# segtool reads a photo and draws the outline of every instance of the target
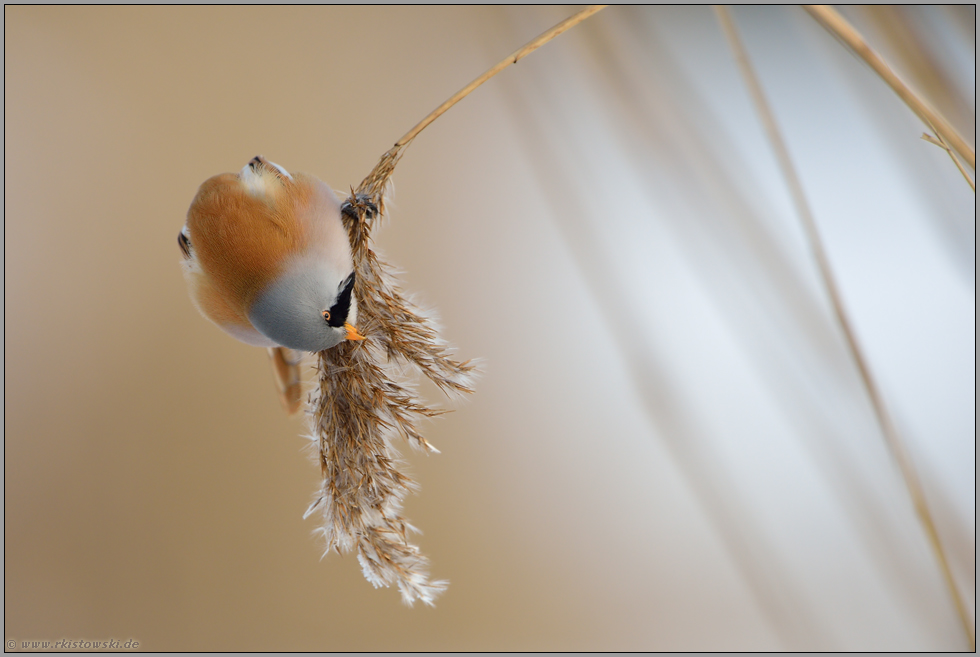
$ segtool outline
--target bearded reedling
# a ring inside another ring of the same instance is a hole
[[[300,173],[293,175],[280,166],[257,155],[237,174],[226,173],[215,176],[202,183],[189,209],[186,223],[177,238],[184,257],[184,270],[193,303],[203,315],[233,337],[248,344],[269,348],[283,404],[290,413],[300,406],[299,356],[291,351],[316,352],[329,349],[346,340],[363,340],[355,327],[358,306],[353,294],[355,275],[347,232],[341,219],[341,203],[331,189],[315,177]]]

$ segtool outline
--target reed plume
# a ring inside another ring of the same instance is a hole
[[[342,343],[317,355],[317,383],[310,397],[311,439],[315,445],[323,478],[322,485],[304,517],[319,512],[324,520],[320,530],[328,551],[356,552],[366,578],[376,587],[397,585],[406,604],[419,600],[431,606],[448,582],[429,580],[427,559],[408,540],[408,533],[415,530],[400,513],[404,497],[418,486],[398,469],[398,456],[391,440],[397,435],[424,452],[438,451],[419,433],[419,422],[446,412],[423,404],[412,391],[393,377],[393,367],[404,366],[423,374],[447,395],[473,393],[474,362],[456,362],[431,321],[400,291],[391,268],[371,249],[371,232],[384,214],[388,182],[404,150],[424,128],[489,78],[603,8],[595,5],[574,14],[499,62],[437,108],[395,143],[342,206],[342,215],[350,240],[355,272],[354,294],[358,309],[358,330],[367,339]]]
[[[394,168],[384,157],[376,169],[343,205],[343,217],[350,239],[356,275],[354,292],[358,305],[358,329],[367,339],[346,342],[317,354],[317,382],[310,399],[312,431],[323,478],[322,486],[305,515],[320,511],[323,519],[322,532],[328,550],[355,551],[366,578],[376,587],[397,584],[405,603],[412,604],[416,599],[430,605],[447,584],[443,581],[429,581],[426,558],[407,539],[413,528],[401,514],[402,500],[417,485],[398,469],[398,456],[391,440],[397,435],[424,452],[438,451],[420,434],[419,422],[445,412],[423,404],[411,390],[394,379],[392,365],[405,364],[424,374],[445,393],[472,393],[473,363],[454,360],[429,319],[402,294],[390,269],[371,248],[371,232],[383,210],[387,177]]]

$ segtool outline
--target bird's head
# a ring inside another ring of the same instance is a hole
[[[326,185],[301,174],[296,179],[282,167],[261,157],[255,157],[238,174],[240,183],[252,197],[265,201],[282,213],[282,206],[288,206],[297,215],[290,224],[291,230],[305,235],[303,252],[290,254],[275,278],[255,295],[249,310],[249,320],[256,329],[278,344],[294,349],[314,352],[330,348],[345,340],[363,339],[354,327],[357,315],[357,306],[353,291],[355,279],[346,232],[340,219],[339,202]],[[297,193],[302,186],[314,186],[316,190],[305,194]],[[301,197],[310,201],[296,203]],[[315,215],[300,218],[302,214]]]
[[[315,352],[333,347],[345,340],[358,340],[363,338],[354,327],[357,317],[357,305],[353,293],[356,275],[351,271],[344,277],[328,263],[308,258],[294,262],[271,284],[258,294],[249,312],[249,319],[256,329],[278,344],[292,349]]]

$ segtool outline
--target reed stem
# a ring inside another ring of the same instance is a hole
[[[911,500],[935,555],[968,639],[971,650],[975,650],[975,636],[968,609],[956,585],[921,484],[911,458],[890,416],[861,349],[847,314],[800,180],[755,72],[751,65],[730,13],[726,7],[715,6],[716,13],[734,54],[744,80],[779,163],[808,237],[812,251],[848,346],[869,396],[888,448],[897,462]]]
[[[515,63],[569,29],[585,20],[608,5],[592,5],[573,15],[548,30],[529,42],[500,62],[496,64],[444,102],[409,131],[395,143],[395,148],[401,148],[409,143],[425,128],[450,108],[485,82],[507,67]]]
[[[935,136],[924,132],[920,138],[941,148],[947,152],[960,172],[966,180],[972,191],[975,191],[975,182],[969,175],[954,152],[938,133],[935,133]]]
[[[825,5],[804,5],[803,8],[831,33],[845,43],[856,55],[862,59],[893,89],[912,111],[947,143],[975,170],[975,152],[939,112],[906,85],[878,53],[871,48],[857,30],[832,7]]]

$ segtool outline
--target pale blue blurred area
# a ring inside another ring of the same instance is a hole
[[[928,645],[931,636],[957,637],[956,613],[831,311],[780,171],[724,41],[709,9],[658,8],[605,13],[590,30],[574,34],[578,55],[532,62],[523,76],[508,78],[516,116],[557,223],[582,270],[658,441],[665,443],[773,629],[793,649],[874,649],[873,628],[900,645]],[[919,139],[920,123],[886,86],[802,12],[792,9],[752,8],[735,11],[753,60],[796,162],[862,346],[927,485],[964,593],[973,600],[974,552],[975,284],[959,249],[973,257],[973,195],[944,153]],[[972,237],[951,247],[942,231],[946,213]]]
[[[347,191],[412,124],[482,71],[575,10],[569,7],[444,8],[7,7],[5,16],[5,634],[14,639],[137,637],[148,650],[964,650],[966,636],[839,328],[780,170],[713,12],[707,7],[610,7],[507,70],[449,111],[414,141],[395,172],[390,218],[377,233],[378,248],[404,273],[404,289],[435,309],[457,355],[485,362],[475,396],[423,430],[441,455],[403,453],[422,491],[405,508],[435,575],[452,583],[434,610],[404,608],[396,591],[372,589],[352,557],[321,556],[302,515],[317,485],[318,469],[303,454],[305,425],[281,414],[264,352],[232,341],[196,314],[182,285],[176,236],[198,184],[259,154]],[[731,10],[797,167],[857,337],[925,487],[960,590],[975,609],[975,196],[944,151],[919,138],[925,127],[873,73],[799,8],[737,7]],[[843,10],[871,43],[973,143],[975,134],[975,11],[960,6]]]

